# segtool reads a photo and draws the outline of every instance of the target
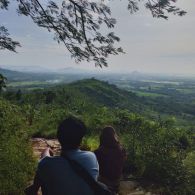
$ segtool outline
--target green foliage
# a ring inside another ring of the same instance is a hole
[[[113,125],[117,131],[121,140],[127,151],[128,157],[125,167],[125,174],[132,174],[137,178],[142,178],[153,183],[161,189],[164,194],[193,194],[193,185],[194,177],[193,166],[193,162],[194,145],[192,137],[194,131],[192,128],[190,131],[178,128],[176,117],[168,116],[166,120],[157,114],[156,120],[150,120],[148,108],[144,106],[144,101],[133,93],[119,89],[115,86],[111,85],[106,82],[98,81],[94,79],[89,79],[78,82],[71,83],[73,84],[57,86],[52,88],[41,90],[27,91],[7,93],[5,95],[12,103],[20,105],[22,112],[18,116],[23,118],[23,129],[29,129],[28,133],[33,136],[40,137],[55,138],[57,125],[65,118],[71,114],[83,120],[87,126],[88,132],[87,137],[83,140],[82,149],[89,150],[93,150],[97,148],[98,144],[98,137],[101,129],[106,125]],[[143,114],[141,116],[132,112],[132,111]],[[143,113],[148,114],[147,118]],[[13,119],[12,115],[8,116]],[[143,112],[139,111],[143,108]],[[25,123],[29,126],[26,127]]]
[[[195,185],[194,187],[195,179],[195,151],[190,152],[187,156],[187,157],[184,162],[185,166],[186,166],[188,171],[190,175],[190,181],[191,179],[190,187],[194,193],[195,191]]]
[[[0,165],[0,194],[22,194],[25,187],[32,177],[34,169],[34,160],[32,156],[32,150],[29,144],[28,135],[28,127],[24,124],[26,123],[19,108],[16,106],[10,104],[4,100],[0,99],[0,138],[1,142],[0,149],[0,160],[1,158]]]
[[[48,107],[44,105],[43,105],[38,109],[40,110],[34,110],[33,120],[32,123],[31,127],[33,135],[33,136],[38,137],[52,138],[56,137],[56,130],[59,123],[61,121],[69,115],[68,111],[65,109],[57,107],[52,107],[50,106]]]
[[[84,137],[84,138],[81,145],[81,149],[84,150],[93,151],[98,148],[98,146],[99,144],[97,135],[92,135],[94,136],[90,136]]]
[[[1,73],[0,76],[0,95],[2,91],[6,86],[6,79],[7,81],[6,77],[4,77]]]
[[[158,122],[154,122],[148,121],[140,117],[133,114],[128,114],[126,111],[118,114],[118,119],[115,123],[118,128],[122,127],[125,132],[122,136],[123,138],[123,142],[126,146],[128,155],[128,159],[126,167],[126,171],[128,171],[138,177],[141,177],[158,185],[162,187],[166,194],[186,194],[191,193],[190,183],[192,183],[189,172],[187,170],[183,162],[190,149],[190,142],[187,134],[183,129],[182,131],[174,127],[173,124],[168,121],[163,124]]]

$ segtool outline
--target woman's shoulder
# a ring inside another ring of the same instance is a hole
[[[108,156],[112,155],[110,156],[115,156],[117,155],[125,157],[126,156],[126,152],[125,148],[121,145],[116,146],[118,147],[100,147],[94,151],[94,152],[97,158],[98,157],[108,155]]]
[[[105,147],[98,147],[95,151],[94,149],[94,153],[95,155],[101,153],[105,151]]]

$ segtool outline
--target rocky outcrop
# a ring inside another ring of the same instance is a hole
[[[35,138],[31,139],[31,141],[33,149],[34,156],[39,159],[41,155],[41,154],[44,150],[45,148],[50,147],[53,151],[55,155],[58,155],[60,151],[60,146],[59,142],[55,139],[50,139],[38,138]]]

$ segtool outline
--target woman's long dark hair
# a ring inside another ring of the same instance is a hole
[[[120,143],[119,142],[118,137],[115,130],[112,126],[106,126],[102,131],[101,135],[100,136],[100,147],[106,147],[111,148],[120,147]]]

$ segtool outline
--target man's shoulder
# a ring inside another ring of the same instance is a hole
[[[97,179],[99,170],[99,167],[97,159],[94,153],[89,151],[83,151],[79,150],[76,156],[73,157],[73,159],[78,161],[92,176],[95,179]]]
[[[67,151],[67,155],[73,160],[77,161],[96,179],[98,175],[99,166],[95,155],[93,152],[87,151],[75,150],[71,150],[73,151]],[[70,169],[70,166],[66,159],[60,156],[57,156],[53,157],[46,157],[42,159],[39,163],[38,168],[38,170],[42,171],[49,170],[54,170],[54,169],[59,171],[63,168],[64,170],[65,168]]]
[[[97,160],[95,154],[92,152],[88,151],[76,150],[78,151],[71,153],[70,151],[69,155],[72,159],[82,161],[95,162],[95,164]]]
[[[95,154],[93,152],[87,151],[78,150],[77,152],[70,152],[68,153],[70,157],[71,157],[76,160],[77,159],[79,159],[95,161],[97,160]],[[39,166],[43,166],[49,164],[57,163],[58,162],[65,161],[65,159],[63,157],[59,156],[55,156],[51,157],[47,156],[45,157],[39,161]]]
[[[94,153],[90,151],[80,151],[82,150],[79,151],[81,154],[82,155],[87,157],[96,158]]]

